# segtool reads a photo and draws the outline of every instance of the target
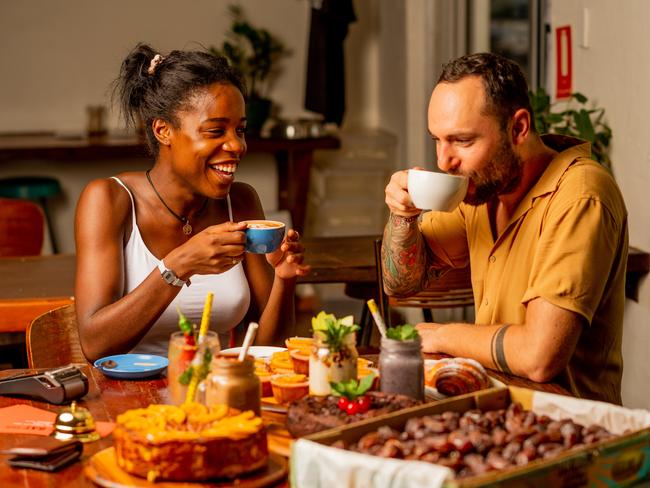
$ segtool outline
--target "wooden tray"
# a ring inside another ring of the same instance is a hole
[[[121,469],[117,464],[115,457],[114,447],[109,447],[93,455],[85,466],[85,473],[95,484],[108,488],[148,487],[159,488],[224,488],[228,487],[249,488],[258,488],[265,487],[283,480],[287,474],[287,462],[283,457],[270,453],[269,462],[266,468],[234,480],[207,482],[174,482],[164,481],[152,483],[143,478],[132,475]]]

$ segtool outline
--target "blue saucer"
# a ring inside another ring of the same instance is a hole
[[[168,359],[160,356],[143,354],[120,354],[101,358],[94,362],[94,366],[107,376],[115,378],[126,379],[139,379],[146,378],[157,375],[165,369],[168,365]]]

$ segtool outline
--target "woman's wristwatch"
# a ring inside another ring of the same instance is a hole
[[[162,259],[158,262],[158,268],[160,272],[162,277],[165,282],[174,286],[181,287],[184,285],[189,286],[191,285],[190,279],[184,280],[178,278],[174,272],[166,267]]]

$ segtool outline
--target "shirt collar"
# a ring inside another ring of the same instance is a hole
[[[583,157],[589,158],[591,153],[591,144],[580,139],[561,135],[550,134],[542,136],[542,141],[550,148],[559,152],[552,160],[533,186],[519,203],[515,211],[511,217],[508,226],[519,219],[529,211],[532,207],[534,200],[538,197],[555,191],[563,174],[573,163],[577,159]]]
[[[577,138],[567,136],[552,134],[542,135],[542,141],[550,148],[559,152],[551,161],[536,183],[531,189],[528,194],[526,200],[532,201],[535,197],[554,191],[556,189],[560,179],[567,169],[578,158],[591,158],[591,143]]]

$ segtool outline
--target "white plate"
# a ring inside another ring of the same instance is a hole
[[[268,358],[276,352],[286,351],[287,349],[282,347],[266,346],[251,346],[249,349],[248,354],[256,358]],[[227,349],[221,351],[221,353],[237,353],[237,354],[241,351],[241,347],[236,347]]]
[[[425,384],[425,398],[430,401],[435,400],[440,400],[448,398],[447,396],[437,391],[437,389],[433,387],[429,386]],[[425,376],[428,371],[440,360],[430,359],[425,359],[424,364]],[[490,383],[490,387],[503,387],[506,385],[499,380],[488,375],[488,379]]]

